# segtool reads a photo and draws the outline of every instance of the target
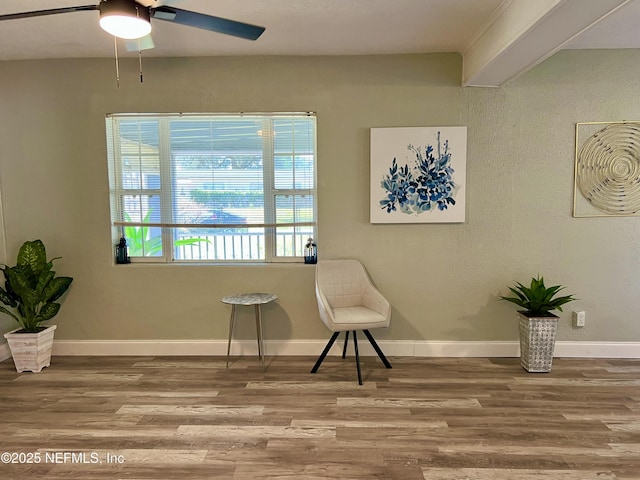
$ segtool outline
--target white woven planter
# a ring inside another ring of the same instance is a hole
[[[56,325],[52,325],[37,333],[16,333],[20,328],[4,334],[10,348],[17,372],[31,371],[32,372],[40,372],[42,368],[50,366],[52,346]]]
[[[551,370],[554,352],[555,341],[558,324],[558,316],[551,314],[545,317],[529,317],[522,312],[518,312],[519,318],[520,344],[521,366],[529,372],[541,372],[546,373]]]

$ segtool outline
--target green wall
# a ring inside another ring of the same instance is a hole
[[[245,57],[144,59],[144,84],[138,84],[136,60],[122,60],[120,87],[116,87],[113,59],[0,62],[0,177],[3,199],[8,259],[13,259],[22,241],[41,237],[52,256],[62,256],[56,271],[76,278],[57,319],[56,339],[226,339],[229,307],[220,303],[221,296],[244,291],[277,292],[281,301],[264,309],[269,319],[267,339],[324,339],[328,335],[318,316],[313,287],[313,267],[298,264],[246,266],[113,265],[104,130],[104,114],[115,112],[317,111],[318,122],[319,257],[323,258],[356,257],[364,262],[376,284],[393,304],[392,325],[377,337],[395,340],[516,340],[517,329],[512,305],[496,301],[507,285],[541,272],[550,283],[562,283],[580,299],[563,314],[559,340],[640,341],[640,295],[640,218],[572,219],[574,142],[575,122],[639,119],[637,51],[563,51],[501,89],[460,88],[461,58],[454,54],[351,57]],[[468,126],[467,191],[467,220],[465,224],[370,225],[369,220],[369,129],[373,127],[461,125]],[[571,309],[587,311],[587,327],[577,331],[569,327]],[[254,339],[250,322],[241,322],[241,335]]]

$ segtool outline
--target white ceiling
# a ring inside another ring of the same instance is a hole
[[[142,2],[172,5],[180,8],[264,26],[267,30],[256,42],[156,20],[152,21],[155,49],[144,51],[144,56],[297,55],[356,55],[461,52],[465,68],[462,83],[468,85],[497,86],[563,48],[640,48],[640,0],[162,0],[138,0]],[[89,57],[113,57],[115,40],[98,27],[99,12],[88,11],[0,22],[0,60]],[[97,4],[100,0],[1,0],[0,15],[11,13],[79,5]],[[120,43],[119,55],[133,55]]]

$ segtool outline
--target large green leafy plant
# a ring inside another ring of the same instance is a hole
[[[61,257],[57,257],[47,261],[45,247],[41,240],[26,241],[21,247],[17,257],[17,265],[12,267],[6,265],[0,266],[5,278],[5,284],[4,289],[0,287],[0,301],[5,307],[0,306],[0,311],[14,318],[22,328],[22,332],[33,333],[41,330],[40,323],[51,319],[58,313],[61,306],[57,301],[68,289],[73,279],[69,277],[56,276],[52,269],[54,260]]]
[[[559,285],[548,287],[545,286],[543,277],[532,277],[529,288],[517,281],[515,287],[509,287],[509,289],[515,296],[511,297],[501,296],[501,300],[509,301],[525,309],[526,314],[533,317],[538,316],[552,316],[551,311],[556,310],[563,311],[561,306],[576,299],[571,295],[557,297],[556,294],[565,287]]]

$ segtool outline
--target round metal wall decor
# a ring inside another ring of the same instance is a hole
[[[640,122],[620,122],[609,124],[587,138],[577,151],[576,160],[576,185],[584,198],[597,209],[607,215],[637,215],[640,211]]]

